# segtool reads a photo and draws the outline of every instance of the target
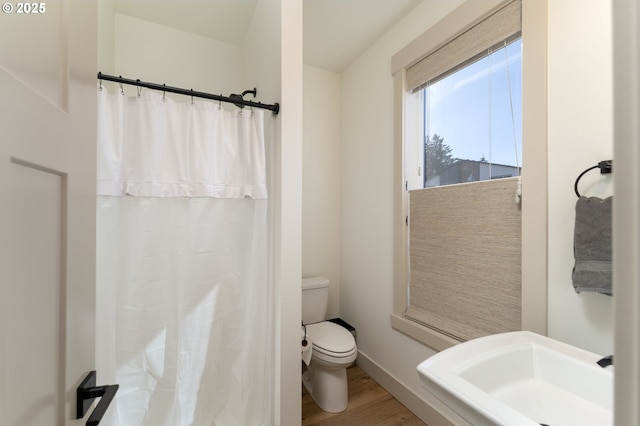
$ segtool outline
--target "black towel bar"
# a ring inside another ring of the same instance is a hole
[[[607,174],[612,173],[613,168],[612,164],[613,160],[605,160],[600,162],[596,165],[591,167],[583,171],[577,178],[574,185],[574,190],[578,198],[582,197],[581,196],[578,189],[578,184],[583,175],[592,170],[600,167],[600,174]]]

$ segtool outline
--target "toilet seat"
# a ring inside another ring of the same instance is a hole
[[[339,359],[352,357],[357,350],[353,336],[350,332],[340,325],[327,321],[323,322],[307,325],[307,334],[312,342],[313,354],[322,354],[326,356]]]

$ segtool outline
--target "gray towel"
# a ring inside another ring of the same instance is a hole
[[[576,204],[576,211],[574,241],[574,251],[575,263],[572,274],[573,284],[576,292],[589,291],[612,295],[612,275],[611,271],[612,249],[612,216],[611,211],[612,197],[602,199],[595,197],[580,197]]]

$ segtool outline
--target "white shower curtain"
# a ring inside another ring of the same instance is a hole
[[[104,91],[99,91],[97,237],[97,358],[99,382],[120,384],[120,388],[102,424],[114,426],[259,425],[270,423],[273,341],[269,284],[267,206],[263,112],[246,110],[225,111],[212,102],[178,103],[159,94],[144,91],[140,97]]]

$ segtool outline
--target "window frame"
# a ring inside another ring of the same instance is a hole
[[[546,94],[547,86],[547,1],[534,2],[522,2],[522,43],[523,47],[522,70],[522,97],[523,101],[522,132],[523,169],[522,180],[523,194],[522,217],[522,328],[547,335],[547,145],[547,98]],[[394,81],[394,285],[391,324],[393,328],[437,350],[443,350],[460,342],[455,339],[405,318],[408,303],[408,228],[406,222],[408,215],[408,193],[405,186],[406,179],[404,168],[405,105],[407,69],[431,53],[513,0],[486,0],[465,2],[392,57],[392,73]]]

